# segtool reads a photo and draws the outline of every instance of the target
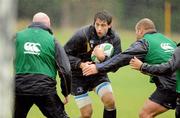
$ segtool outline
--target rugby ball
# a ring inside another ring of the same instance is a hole
[[[114,51],[114,48],[112,44],[108,43],[103,43],[98,46],[102,49],[103,49],[105,56],[110,57],[111,57]],[[100,62],[96,56],[92,53],[91,55],[91,59],[94,63],[95,62],[99,63]]]

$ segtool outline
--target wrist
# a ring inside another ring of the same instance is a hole
[[[103,55],[99,57],[99,61],[101,62],[105,60],[106,56],[104,55]]]
[[[79,67],[82,69],[84,65],[84,63],[82,62],[80,62]]]
[[[144,71],[142,70],[145,63],[142,63],[139,69],[140,71]]]

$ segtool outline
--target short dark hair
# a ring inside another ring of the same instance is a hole
[[[178,43],[177,46],[180,46],[180,43]]]
[[[107,21],[108,26],[110,23],[111,25],[112,19],[112,15],[105,10],[101,11],[100,11],[95,14],[94,19],[94,24],[96,20],[99,19],[103,21]]]

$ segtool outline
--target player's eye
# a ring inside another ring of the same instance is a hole
[[[101,24],[102,27],[105,27],[107,25],[105,24]]]
[[[94,25],[99,26],[99,24],[97,23]]]

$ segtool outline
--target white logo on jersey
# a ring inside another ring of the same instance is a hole
[[[32,54],[39,55],[40,54],[40,50],[39,47],[42,46],[38,43],[26,42],[24,45],[24,49],[25,49],[24,53],[27,54]]]
[[[161,43],[161,48],[165,50],[165,52],[173,52],[174,50],[174,49],[171,45],[170,43]]]

